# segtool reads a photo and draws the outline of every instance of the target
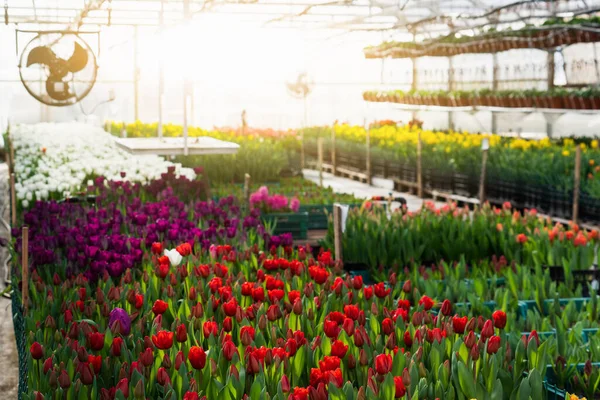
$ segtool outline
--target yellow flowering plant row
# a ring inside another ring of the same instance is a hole
[[[600,170],[597,166],[600,161],[600,152],[598,140],[576,140],[569,138],[556,141],[546,138],[538,140],[504,137],[492,134],[471,133],[464,131],[436,131],[419,128],[417,124],[398,126],[388,124],[371,128],[369,132],[374,159],[381,157],[393,162],[409,165],[416,165],[417,143],[420,137],[422,144],[422,158],[423,168],[478,175],[481,167],[481,147],[484,139],[488,139],[490,147],[487,170],[490,178],[499,177],[508,180],[517,180],[521,183],[549,186],[558,191],[565,193],[569,192],[573,186],[575,147],[579,145],[582,149],[582,190],[594,197],[600,198]],[[355,152],[359,154],[365,153],[366,133],[365,127],[345,124],[334,125],[336,140],[336,150],[344,152]],[[305,139],[308,147],[320,135],[325,139],[327,150],[331,139],[331,127],[325,128],[312,128],[305,130]]]

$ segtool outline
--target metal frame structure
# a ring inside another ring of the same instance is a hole
[[[73,29],[82,26],[170,26],[179,24],[201,13],[207,13],[244,15],[272,26],[303,26],[334,29],[394,32],[402,31],[415,33],[417,40],[424,40],[433,36],[468,30],[476,30],[486,26],[531,21],[557,16],[570,16],[600,11],[600,0],[379,0],[4,0],[5,23],[45,25],[62,25]]]

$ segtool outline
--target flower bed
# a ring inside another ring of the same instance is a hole
[[[437,316],[430,311],[441,305],[426,296],[413,303],[405,298],[400,284],[386,289],[382,284],[366,288],[359,279],[341,278],[328,253],[322,253],[317,261],[303,251],[267,256],[250,251],[214,258],[207,254],[192,252],[185,244],[165,253],[146,254],[140,271],[129,270],[117,281],[106,275],[93,286],[81,275],[59,282],[45,282],[41,275],[32,274],[35,306],[25,320],[30,354],[29,395],[55,396],[175,398],[242,398],[244,393],[253,398],[269,395],[299,399],[318,398],[359,398],[363,396],[382,396],[386,398],[411,398],[417,393],[433,393],[437,396],[462,396],[482,399],[492,395],[501,397],[523,386],[541,387],[546,368],[545,345],[504,335],[506,316],[500,310],[488,321],[454,315],[451,303],[444,301]]]
[[[589,268],[593,263],[598,241],[598,231],[582,231],[576,226],[565,227],[559,224],[554,225],[547,219],[538,217],[535,210],[523,214],[512,210],[508,202],[503,209],[487,207],[472,212],[467,208],[458,208],[452,204],[437,208],[431,203],[427,203],[419,212],[412,212],[402,209],[389,215],[379,208],[353,210],[349,213],[343,237],[344,259],[348,262],[364,263],[371,267],[372,274],[384,279],[390,269],[396,271],[412,263],[435,263],[439,260],[454,261],[464,260],[470,265],[495,257],[504,256],[509,263],[515,262],[530,266],[561,265],[565,268],[565,276],[570,276],[570,271]],[[323,245],[327,248],[333,248],[333,227],[331,226]]]
[[[126,181],[146,183],[153,179],[157,179],[171,167],[175,167],[175,174],[193,180],[196,175],[193,170],[167,161],[157,156],[133,156],[117,147],[111,136],[101,129],[89,125],[73,123],[42,123],[33,125],[18,125],[11,130],[10,138],[15,154],[14,167],[16,182],[15,186],[16,196],[20,206],[27,209],[35,200],[59,200],[66,196],[73,195],[85,189],[89,181],[100,175],[114,181]]]
[[[585,221],[600,221],[600,193],[598,141],[592,138],[564,138],[560,140],[529,140],[486,134],[472,134],[465,132],[453,132],[422,130],[415,123],[411,126],[388,126],[370,129],[372,174],[416,183],[417,145],[420,136],[422,143],[423,188],[427,191],[434,190],[454,193],[469,197],[478,197],[481,162],[481,144],[484,139],[488,139],[490,144],[485,192],[488,199],[499,207],[507,200],[520,209],[537,208],[540,212],[564,218],[570,218],[572,207],[575,146],[580,146],[582,150],[580,195],[581,200],[580,218]],[[335,125],[337,166],[364,172],[366,168],[365,149],[366,132],[363,126]],[[326,156],[331,149],[331,127],[317,127],[305,130],[305,145],[307,154],[316,153],[318,136],[323,138]]]

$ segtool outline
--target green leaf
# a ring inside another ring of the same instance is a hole
[[[466,396],[470,399],[476,398],[476,388],[472,373],[469,369],[463,362],[459,360],[458,363],[458,377],[461,390]]]
[[[382,386],[381,389],[380,389],[383,395],[383,399],[389,400],[393,400],[395,397],[395,386],[394,379],[391,373],[388,373],[386,376]],[[381,395],[380,398],[382,398]]]

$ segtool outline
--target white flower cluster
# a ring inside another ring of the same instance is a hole
[[[110,134],[95,126],[77,123],[41,123],[32,125],[18,125],[12,128],[10,134],[15,153],[16,197],[26,209],[32,201],[66,196],[81,190],[88,184],[90,178],[102,175],[111,180],[124,180],[145,183],[153,179],[157,179],[171,166],[176,166],[176,174],[191,179],[196,177],[192,169],[170,162],[159,156],[134,156],[119,148]],[[123,171],[126,178],[120,177]]]

